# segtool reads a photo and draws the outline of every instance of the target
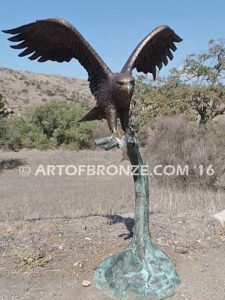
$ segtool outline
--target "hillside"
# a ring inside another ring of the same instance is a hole
[[[3,96],[7,107],[12,109],[17,113],[22,113],[30,107],[52,100],[56,100],[70,102],[80,102],[86,99],[93,99],[88,87],[88,83],[87,81],[74,78],[65,77],[57,75],[40,74],[30,73],[32,72],[19,71],[2,67],[0,70],[0,92]]]

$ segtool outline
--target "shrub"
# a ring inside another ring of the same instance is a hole
[[[0,146],[1,148],[4,144],[5,138],[6,125],[6,121],[0,114]]]
[[[6,119],[4,117],[4,103],[2,95],[0,93],[0,147],[4,144],[6,129]]]
[[[22,148],[36,148],[41,150],[52,149],[60,147],[66,147],[75,150],[89,148],[91,144],[92,131],[96,128],[96,122],[88,123],[90,122],[80,123],[77,121],[86,113],[85,105],[75,104],[70,104],[54,101],[43,105],[42,105],[29,112],[25,117],[12,117],[7,122],[7,132],[4,145],[9,148],[17,149]]]
[[[192,122],[183,117],[177,116],[175,117],[168,117],[157,121],[153,129],[152,135],[149,137],[145,152],[146,159],[150,166],[150,169],[157,165],[167,166],[170,165],[174,167],[178,175],[170,176],[155,176],[157,181],[164,184],[175,184],[184,187],[191,184],[194,185],[208,187],[215,187],[218,180],[225,171],[225,167],[224,163],[225,159],[224,146],[225,148],[225,127],[220,127],[216,125],[209,124],[207,128],[201,128]],[[182,170],[187,164],[188,168],[188,174],[181,175],[177,168],[180,164]],[[211,174],[213,168],[215,174]]]
[[[19,117],[13,116],[12,118],[8,119],[6,124],[5,133],[3,144],[3,147],[11,149],[15,151],[23,147],[23,140],[27,133],[28,135],[29,131],[29,127],[27,123],[26,123],[24,119]]]

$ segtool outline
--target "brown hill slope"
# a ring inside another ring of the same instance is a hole
[[[30,107],[52,100],[56,100],[70,102],[80,102],[86,99],[90,100],[93,99],[88,87],[88,81],[56,75],[39,74],[0,67],[0,94],[2,94],[7,106],[16,112],[21,113],[25,111]]]

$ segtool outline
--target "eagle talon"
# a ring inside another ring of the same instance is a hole
[[[116,147],[120,148],[119,147],[119,144],[117,139],[116,138],[112,138],[111,141],[110,141],[104,145],[105,150],[107,151]]]
[[[115,135],[116,131],[112,136],[113,139],[117,141],[119,149],[120,148],[121,148],[123,155],[121,162],[126,160],[130,160],[129,159],[127,151],[127,139],[126,135],[120,136],[122,137],[118,137]]]
[[[104,138],[96,139],[95,142],[97,146],[101,146],[105,148],[104,149],[108,151],[109,150],[116,147],[120,148],[119,147],[119,139],[113,134],[112,136]]]

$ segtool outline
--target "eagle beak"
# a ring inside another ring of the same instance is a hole
[[[126,83],[125,86],[125,88],[128,94],[131,94],[133,92],[133,88],[134,88],[132,84],[128,83]]]

